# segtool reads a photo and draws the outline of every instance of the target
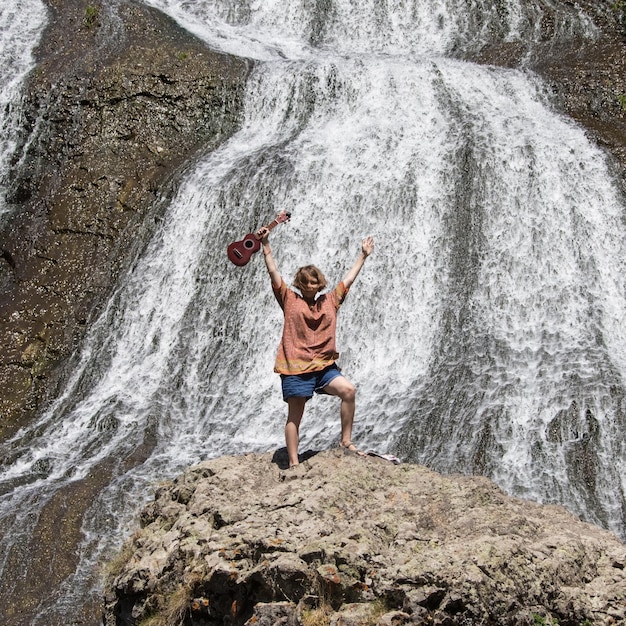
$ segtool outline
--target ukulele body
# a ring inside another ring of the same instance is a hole
[[[257,234],[249,233],[242,240],[233,242],[227,246],[227,255],[229,260],[234,264],[239,266],[243,266],[247,264],[254,253],[258,252],[262,247],[261,242]],[[291,216],[291,213],[284,211],[277,215],[276,219],[266,226],[267,232],[271,231],[274,227],[289,220]]]
[[[242,240],[231,243],[227,248],[227,254],[230,261],[236,265],[241,266],[246,265],[254,253],[261,249],[261,243],[254,233],[248,233]]]

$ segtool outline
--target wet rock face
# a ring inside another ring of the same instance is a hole
[[[543,3],[544,19],[542,26],[545,42],[533,46],[532,52],[522,43],[508,43],[487,47],[471,60],[478,62],[508,67],[525,67],[542,77],[553,96],[554,106],[588,130],[590,138],[604,148],[614,159],[616,176],[626,194],[626,2],[622,0],[562,0],[555,7],[578,13],[581,9],[591,20],[597,29],[597,37],[593,39],[576,39],[555,43],[551,41],[556,18],[552,8]]]
[[[251,66],[246,62],[212,52],[157,11],[125,1],[95,5],[77,0],[50,1],[50,21],[38,52],[39,63],[30,79],[25,96],[23,147],[17,155],[8,195],[14,211],[0,223],[0,379],[0,438],[8,435],[35,413],[62,379],[61,365],[72,355],[97,307],[104,302],[122,272],[150,234],[182,165],[200,152],[214,148],[239,126],[242,93]]]
[[[394,465],[382,460],[335,449],[314,455],[296,469],[282,470],[271,454],[219,458],[191,468],[174,481],[158,488],[154,500],[142,512],[142,528],[130,539],[114,566],[106,587],[105,625],[135,624],[151,615],[161,625],[266,624],[411,624],[450,625],[617,624],[626,621],[626,546],[610,533],[580,521],[560,507],[544,506],[508,497],[487,479],[475,477],[444,477],[417,465]]]

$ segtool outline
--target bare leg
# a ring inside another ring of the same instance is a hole
[[[334,378],[323,390],[327,393],[339,397],[341,400],[340,414],[341,418],[341,445],[347,447],[351,442],[352,430],[355,412],[356,387],[342,375]]]
[[[293,397],[288,399],[288,415],[285,427],[285,437],[289,460],[289,467],[299,464],[298,454],[299,440],[299,429],[307,398],[299,397]]]

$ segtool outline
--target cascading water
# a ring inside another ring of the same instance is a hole
[[[6,212],[4,191],[9,164],[16,150],[16,137],[21,121],[21,88],[24,78],[34,65],[33,50],[46,23],[46,14],[42,0],[11,0],[0,5],[0,183],[0,215]]]
[[[302,263],[322,266],[330,282],[339,281],[358,253],[362,236],[373,234],[378,245],[341,310],[339,340],[342,367],[359,388],[356,439],[362,447],[394,452],[442,471],[480,472],[492,477],[507,490],[539,501],[557,501],[624,536],[624,416],[621,411],[626,365],[623,202],[602,155],[575,125],[551,111],[538,80],[528,73],[474,65],[458,58],[494,37],[501,41],[533,40],[539,12],[560,6],[546,0],[532,4],[452,1],[407,2],[384,12],[376,2],[265,3],[151,1],[213,47],[258,60],[248,84],[242,131],[187,172],[160,228],[91,331],[67,388],[41,420],[3,445],[0,508],[2,566],[31,537],[41,511],[61,489],[101,471],[111,478],[84,513],[80,563],[61,589],[40,603],[35,624],[60,623],[98,582],[92,569],[123,537],[153,484],[204,458],[281,447],[285,409],[272,367],[282,320],[260,257],[241,269],[228,264],[225,246],[287,209],[294,217],[271,234],[278,265],[287,280]],[[339,434],[338,407],[333,399],[316,398],[304,417],[301,449],[335,446]],[[572,11],[557,14],[555,37],[594,36],[589,21]]]

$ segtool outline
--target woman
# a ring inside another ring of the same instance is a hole
[[[286,285],[276,266],[268,239],[269,229],[263,228],[256,234],[261,240],[266,266],[270,276],[274,293],[284,313],[284,328],[276,359],[274,370],[281,375],[283,398],[288,403],[288,415],[285,427],[285,436],[290,468],[298,465],[299,428],[306,402],[312,397],[314,392],[338,396],[341,400],[341,432],[340,447],[358,452],[351,440],[356,390],[353,384],[344,377],[336,365],[338,354],[336,350],[336,324],[338,311],[350,288],[374,247],[373,237],[363,239],[361,252],[343,280],[329,293],[318,295],[326,286],[326,281],[321,271],[313,265],[301,267],[296,273],[294,284],[301,294],[296,293]]]

